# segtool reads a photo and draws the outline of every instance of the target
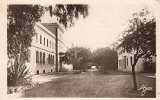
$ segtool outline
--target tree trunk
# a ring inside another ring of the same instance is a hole
[[[133,87],[134,85],[133,89],[136,90],[137,90],[137,84],[136,79],[135,66],[137,64],[133,64],[132,69],[133,81]]]
[[[56,37],[55,45],[56,57],[56,62],[55,71],[58,72],[58,33],[57,32],[58,32],[56,28],[56,34],[55,33]]]
[[[60,65],[59,63],[60,68],[59,71],[62,72],[62,58],[60,56]]]

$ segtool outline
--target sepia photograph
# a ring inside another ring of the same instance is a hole
[[[103,3],[92,3],[86,4],[82,3],[76,4],[68,3],[60,4],[62,3],[39,4],[8,4],[7,7],[7,79],[7,97],[28,98],[37,98],[41,97],[64,98],[72,97],[79,98],[156,98],[156,56],[156,35],[156,27],[157,23],[154,6],[152,1],[157,1],[155,0],[148,0],[151,2],[146,2],[146,0],[114,0],[110,0]]]

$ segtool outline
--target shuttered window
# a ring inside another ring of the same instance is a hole
[[[42,64],[42,52],[40,52],[40,64]]]
[[[45,64],[45,53],[43,53],[43,64]]]
[[[42,36],[40,34],[40,44],[42,44]]]
[[[36,63],[39,63],[39,53],[40,52],[36,51]]]

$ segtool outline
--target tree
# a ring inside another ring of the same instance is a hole
[[[71,60],[69,60],[71,64],[73,64],[74,69],[79,70],[83,71],[81,70],[83,70],[84,72],[87,67],[87,62],[89,62],[91,58],[91,53],[90,49],[82,47],[72,47],[74,48],[70,48],[67,52],[68,56],[69,54],[69,59]]]
[[[31,46],[32,38],[34,35],[35,34],[34,29],[35,22],[39,21],[39,19],[43,13],[43,7],[38,5],[9,5],[7,10],[8,12],[7,18],[8,22],[7,27],[7,46],[7,52],[9,57],[13,57],[20,53],[25,57],[26,61],[28,58],[26,55],[28,54],[28,47],[30,47]]]
[[[64,4],[66,5],[62,4],[58,4],[54,6],[54,10],[52,5],[49,6],[50,14],[51,18],[53,14],[55,16],[57,17],[57,21],[61,24],[66,28],[73,26],[75,21],[74,22],[75,17],[77,20],[81,14],[84,18],[87,16],[88,16],[88,5],[81,5],[73,4],[75,5],[71,4]],[[58,37],[57,37],[58,35],[56,34],[56,71],[58,71]]]
[[[81,14],[83,17],[84,18],[88,16],[88,5],[72,4],[64,4],[66,5],[62,4],[56,4],[52,12],[52,6],[48,7],[50,8],[50,12],[51,16],[54,15],[56,16],[58,21],[59,21],[60,24],[64,25],[64,27],[72,27],[70,26],[74,25],[74,21],[75,17],[77,20]]]
[[[14,73],[16,69],[16,73],[19,73],[20,69],[17,69],[24,64],[28,61],[29,61],[29,47],[31,46],[32,38],[33,37],[35,33],[34,30],[34,26],[36,22],[40,20],[40,18],[44,12],[44,11],[48,8],[43,6],[37,5],[9,5],[7,9],[7,47],[8,63],[11,62],[12,59],[14,59],[13,61],[15,65],[9,64],[8,65],[8,73],[13,73],[7,75],[19,75]],[[70,22],[70,26],[73,25],[74,21],[73,20],[74,18],[78,18],[79,15],[83,15],[85,18],[88,14],[88,6],[86,5],[56,5],[53,12],[52,13],[52,8],[53,7],[49,6],[51,14],[52,17],[52,14],[57,17],[58,21],[66,27],[67,27],[67,24],[65,24]],[[9,66],[16,66],[12,68],[15,70],[11,70]]]
[[[120,45],[122,47],[128,52],[133,52],[134,54],[134,63],[132,65],[133,80],[134,84],[134,89],[137,89],[136,77],[135,70],[136,63],[138,62],[139,58],[149,59],[156,54],[156,44],[155,46],[156,40],[155,41],[156,33],[155,32],[156,28],[156,21],[155,19],[147,9],[143,9],[138,13],[134,13],[132,19],[129,20],[129,28],[123,33],[124,35],[122,39],[122,41]]]
[[[17,78],[13,79],[15,83],[12,83],[15,85],[20,78],[18,78],[20,76],[18,76],[19,74],[17,73],[25,73],[26,69],[25,65],[24,65],[28,60],[29,62],[29,47],[31,46],[32,38],[33,37],[35,33],[34,30],[34,26],[37,21],[39,21],[39,18],[42,16],[43,12],[44,11],[42,6],[36,5],[9,5],[7,11],[7,22],[8,20],[7,27],[7,54],[9,59],[9,63],[11,59],[14,59],[14,66],[13,64],[7,64],[12,66],[8,66],[8,75],[15,75]],[[21,77],[26,77],[23,75],[21,75]],[[22,67],[23,65],[23,68],[19,68]],[[9,80],[8,83],[10,82]],[[24,70],[21,70],[22,69]],[[8,77],[9,79],[9,76]]]
[[[116,51],[111,49],[107,47],[105,48],[100,48],[96,50],[92,53],[92,61],[99,65],[100,66],[104,66],[100,68],[100,71],[105,73],[106,72],[109,70],[112,70],[117,69],[117,61],[118,57],[117,56],[117,52]]]

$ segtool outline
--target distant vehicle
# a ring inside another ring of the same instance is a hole
[[[91,69],[96,69],[96,66],[91,66]]]
[[[91,71],[97,71],[97,67],[95,66],[91,66],[90,72]]]

